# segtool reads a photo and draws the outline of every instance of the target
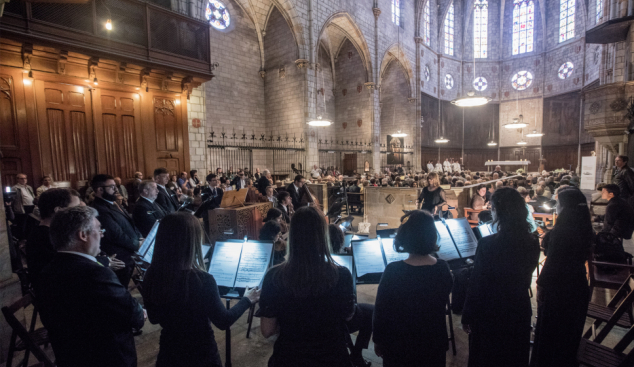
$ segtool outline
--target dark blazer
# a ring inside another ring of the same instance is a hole
[[[266,195],[266,187],[271,186],[271,184],[269,180],[265,177],[263,176],[259,178],[256,183],[255,186],[262,195]]]
[[[43,270],[41,279],[42,285],[38,291],[37,301],[42,321],[47,330],[55,355],[57,365],[61,367],[133,367],[137,365],[137,359],[134,339],[132,333],[132,328],[139,329],[144,325],[144,314],[140,305],[120,283],[112,271],[91,260],[75,254],[58,253],[47,267]]]
[[[626,239],[630,239],[634,230],[634,212],[628,203],[624,200],[620,198],[612,198],[608,203],[606,210],[602,232],[606,232],[611,233],[617,237]]]
[[[223,194],[224,194],[223,190],[217,187],[215,189],[216,193],[214,197],[213,192],[210,187],[206,187],[201,193],[203,203],[196,212],[196,216],[200,218],[204,218],[206,220],[209,209],[210,211],[219,207],[222,201]]]
[[[98,220],[101,222],[101,227],[106,230],[104,236],[101,240],[101,250],[107,253],[108,255],[117,254],[117,258],[124,262],[131,267],[133,264],[131,257],[134,252],[138,250],[139,246],[139,239],[141,235],[135,226],[132,217],[116,208],[116,206],[100,198],[96,197],[91,206],[99,212]]]
[[[291,197],[293,206],[295,210],[296,210],[302,206],[301,203],[301,195],[303,192],[303,190],[299,188],[300,192],[296,191],[294,183],[291,183],[291,184],[287,186],[287,193],[288,191]]]
[[[134,207],[133,214],[132,213],[134,223],[143,237],[147,237],[147,236],[157,220],[161,219],[167,215],[163,209],[155,202],[151,202],[143,197],[139,197],[136,202]]]
[[[178,201],[175,196],[172,190],[168,190],[161,187],[157,185],[158,191],[159,193],[155,202],[168,214],[175,212],[179,207]]]
[[[290,217],[286,209],[278,202],[276,206],[282,213],[283,218],[286,223],[290,223]]]
[[[625,165],[622,169],[619,170],[615,173],[614,178],[615,183],[619,186],[620,192],[620,197],[625,200],[629,199],[634,193],[634,172],[629,166]]]
[[[242,188],[241,181],[239,176],[235,176],[233,180],[231,181],[231,185],[235,185],[236,189],[236,190],[240,190]],[[245,179],[245,185],[246,183],[246,177]]]

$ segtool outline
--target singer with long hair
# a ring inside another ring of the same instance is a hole
[[[143,298],[150,322],[161,325],[160,347],[156,367],[186,366],[191,367],[222,367],[221,361],[210,322],[222,330],[229,327],[254,303],[258,301],[260,291],[254,288],[247,288],[243,298],[228,311],[220,298],[215,278],[206,271],[202,253],[203,233],[199,221],[191,214],[180,212],[171,214],[162,219],[157,232],[152,261],[144,279]]]
[[[351,367],[351,362],[346,345],[346,320],[350,320],[354,314],[355,304],[352,275],[348,269],[337,265],[331,257],[327,224],[322,214],[313,207],[303,207],[296,211],[291,221],[288,256],[287,261],[269,270],[264,279],[262,287],[262,295],[257,316],[261,318],[261,328],[263,336],[268,337],[279,334],[274,346],[274,350],[269,362],[269,366],[280,367],[318,367]]]

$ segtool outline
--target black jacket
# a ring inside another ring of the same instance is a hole
[[[612,198],[608,203],[606,210],[602,232],[607,232],[612,234],[619,238],[630,239],[634,230],[634,212],[627,202],[620,198]]]
[[[162,187],[157,185],[158,191],[159,192],[157,198],[155,202],[168,214],[175,212],[179,207],[178,200],[172,190],[168,190]]]
[[[144,323],[144,314],[140,305],[120,283],[112,271],[91,260],[75,254],[58,253],[47,267],[43,270],[41,280],[43,286],[39,290],[37,300],[42,321],[47,330],[55,354],[57,365],[61,367],[132,367],[137,365],[137,359],[134,339],[132,335],[132,328],[140,329]]]
[[[201,193],[203,203],[195,213],[197,217],[206,219],[208,215],[208,211],[215,209],[219,207],[222,201],[223,194],[224,194],[223,190],[217,187],[215,189],[216,192],[214,196],[211,187],[206,187]]]
[[[271,185],[270,181],[264,176],[263,176],[259,178],[256,183],[255,186],[262,195],[266,195],[266,188]]]
[[[630,167],[626,165],[615,173],[614,179],[620,190],[620,197],[625,200],[628,200],[634,193],[634,172]]]
[[[303,188],[300,188],[299,191],[300,192],[296,191],[294,183],[292,183],[287,187],[287,191],[290,195],[292,200],[292,204],[294,208],[294,210],[296,210],[302,206],[301,201],[301,196],[303,193]]]
[[[96,209],[99,214],[98,219],[101,223],[101,227],[106,230],[104,236],[101,240],[101,250],[110,255],[117,254],[117,258],[124,262],[129,266],[134,265],[131,257],[134,252],[138,250],[141,235],[135,226],[131,217],[125,212],[120,211],[116,206],[100,198],[96,197],[91,206]]]
[[[231,181],[231,185],[235,185],[235,189],[238,190],[239,190],[242,188],[241,181],[239,176],[235,176],[233,180]],[[246,177],[245,179],[245,185],[246,183]]]
[[[143,237],[147,237],[147,236],[157,220],[161,219],[167,215],[161,207],[155,202],[151,202],[143,197],[139,197],[136,202],[134,207],[133,214],[132,213],[134,223]]]

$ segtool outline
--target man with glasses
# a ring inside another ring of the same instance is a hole
[[[27,175],[23,173],[19,173],[16,177],[18,183],[12,187],[12,191],[16,191],[17,195],[16,200],[13,201],[13,210],[15,214],[16,236],[19,240],[25,239],[27,235],[26,230],[28,216],[32,213],[35,207],[34,202],[36,196],[31,186],[27,184]]]
[[[104,237],[101,242],[101,247],[104,252],[110,256],[116,253],[118,258],[126,264],[125,268],[118,271],[116,273],[122,285],[127,288],[131,277],[134,266],[134,262],[131,256],[139,249],[141,235],[135,226],[132,219],[128,213],[116,204],[116,185],[113,177],[109,175],[99,174],[94,177],[91,183],[94,193],[95,199],[91,206],[97,210],[99,214],[99,220],[103,229],[105,229]]]
[[[239,190],[246,187],[245,176],[244,171],[240,169],[235,177],[231,183],[231,185],[235,185],[235,190]]]

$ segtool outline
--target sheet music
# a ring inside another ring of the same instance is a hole
[[[334,255],[335,254],[331,255],[331,256],[335,262],[336,263],[341,266],[345,266],[353,275],[353,260],[352,256]]]
[[[202,245],[202,256],[205,257],[206,257],[211,248],[211,246],[206,245]]]
[[[156,221],[155,223],[148,234],[148,235],[143,242],[139,250],[138,251],[139,254],[143,256],[148,250],[153,243],[155,239],[159,224],[159,221]]]
[[[409,257],[409,253],[399,253],[394,250],[394,238],[381,238],[384,253],[387,264],[397,261],[405,260]]]
[[[218,286],[233,287],[235,280],[243,244],[234,242],[216,242],[208,272],[212,274]]]
[[[435,222],[436,228],[438,235],[438,244],[440,249],[437,253],[438,257],[443,260],[448,261],[458,259],[461,257],[457,251],[453,241],[447,229],[443,223],[439,221]]]
[[[234,287],[240,288],[260,286],[264,276],[270,264],[273,245],[272,243],[257,243],[247,242],[243,244],[242,253]]]
[[[385,269],[385,264],[381,248],[381,243],[377,240],[368,240],[360,242],[356,242],[352,243],[354,259],[356,266],[357,278],[370,273],[382,273]]]
[[[468,257],[475,256],[477,245],[477,240],[466,218],[462,218],[458,219],[452,219],[446,221],[448,227],[462,257]]]
[[[142,258],[146,262],[151,264],[152,258],[153,257],[154,245],[155,241],[151,241],[151,243],[146,253]]]
[[[491,229],[488,224],[485,224],[478,226],[478,228],[482,237],[485,237],[491,235]]]

